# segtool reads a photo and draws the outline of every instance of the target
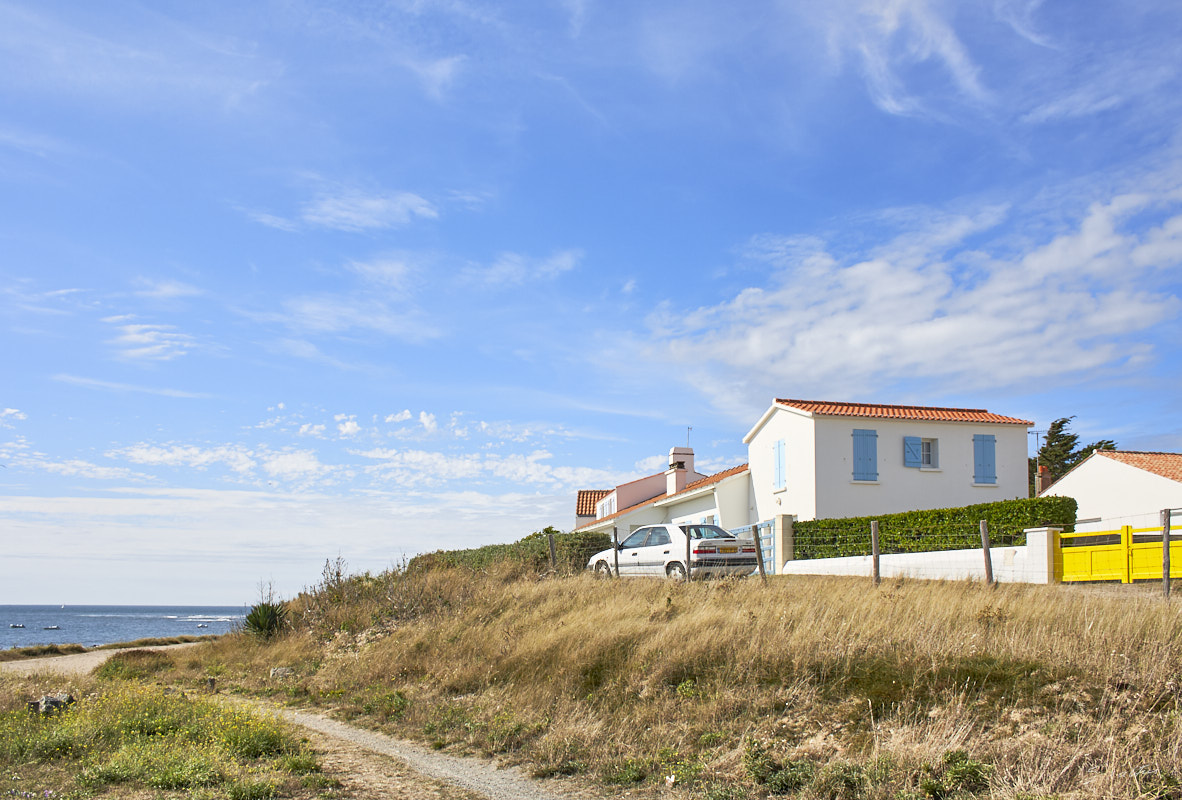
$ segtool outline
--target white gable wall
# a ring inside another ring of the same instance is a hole
[[[801,520],[813,519],[816,515],[816,463],[814,457],[816,451],[813,418],[807,414],[777,406],[770,411],[760,427],[747,437],[752,493],[755,505],[753,522],[768,520],[780,514],[795,514]],[[787,472],[784,490],[776,490],[774,485],[775,467],[775,443],[782,439],[785,443]]]
[[[942,422],[846,417],[817,417],[816,426],[818,473],[826,477],[816,487],[816,518],[863,516],[936,508],[954,507],[1028,497],[1026,427],[1015,425]],[[854,447],[852,434],[855,429],[876,431],[877,482],[854,481]],[[987,434],[995,437],[996,484],[974,484],[974,434]],[[930,469],[904,466],[904,436],[935,440],[937,466]]]
[[[1182,483],[1155,474],[1095,453],[1045,491],[1042,496],[1074,497],[1078,503],[1077,519],[1100,518],[1115,524],[1148,527],[1159,524],[1159,511],[1165,508],[1182,508]]]

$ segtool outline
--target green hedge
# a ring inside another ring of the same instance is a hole
[[[1043,497],[1003,501],[961,507],[907,512],[880,516],[813,520],[794,524],[794,551],[796,560],[871,554],[870,527],[871,520],[878,520],[880,550],[882,554],[920,552],[975,548],[981,545],[979,522],[985,519],[993,546],[1024,545],[1025,541],[1024,528],[1058,526],[1070,531],[1075,522],[1077,505],[1073,497]]]
[[[514,543],[490,545],[464,550],[438,551],[414,557],[407,565],[408,571],[438,568],[466,568],[482,572],[499,563],[509,562],[515,566],[540,573],[550,569],[548,534],[554,534],[558,572],[577,572],[583,570],[592,555],[611,546],[611,538],[606,534],[586,532],[562,533],[550,527],[541,531],[535,532]]]

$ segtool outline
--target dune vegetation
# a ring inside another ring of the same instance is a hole
[[[326,795],[335,781],[320,774],[318,758],[297,732],[274,717],[205,694],[187,693],[155,681],[176,668],[171,659],[161,651],[133,650],[113,656],[91,675],[67,680],[45,676],[0,678],[0,796],[14,798],[156,797],[167,796],[235,800],[263,800],[280,796],[305,800]],[[42,714],[26,707],[30,699],[54,692],[61,705]]]
[[[450,751],[490,754],[540,776],[577,775],[596,784],[718,800],[783,795],[823,798],[1076,797],[1182,798],[1182,749],[1178,673],[1182,652],[1178,606],[1134,587],[1107,589],[905,581],[873,586],[868,580],[800,577],[683,583],[546,576],[507,561],[480,571],[440,566],[353,577],[327,567],[324,581],[286,604],[285,628],[271,637],[241,633],[176,655],[174,680],[196,686],[212,676],[225,689],[331,710],[343,718]],[[273,677],[273,666],[292,670]]]

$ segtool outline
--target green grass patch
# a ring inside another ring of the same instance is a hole
[[[274,718],[209,698],[192,698],[121,679],[106,685],[99,693],[85,696],[64,713],[44,718],[19,708],[0,713],[0,771],[15,781],[21,771],[42,775],[55,775],[53,792],[103,792],[113,786],[123,790],[189,791],[211,789],[220,797],[245,800],[260,800],[276,796],[285,785],[302,786],[302,778],[320,771],[316,758],[286,726]]]

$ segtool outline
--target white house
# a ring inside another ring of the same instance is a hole
[[[673,448],[668,470],[617,487],[598,498],[594,520],[581,523],[579,530],[626,533],[642,525],[663,522],[712,522],[728,529],[770,522],[778,533],[784,530],[785,520],[863,516],[911,510],[960,506],[1028,496],[1026,429],[1034,423],[977,409],[961,409],[776,399],[744,438],[750,462],[706,477],[693,470],[693,452],[688,448]]]
[[[1040,495],[1074,497],[1078,505],[1077,518],[1080,522],[1076,530],[1086,530],[1087,524],[1099,530],[1113,526],[1153,527],[1159,524],[1160,510],[1168,508],[1182,508],[1182,454],[1126,451],[1095,451]]]
[[[664,471],[623,484],[602,494],[595,503],[595,518],[580,525],[577,530],[611,533],[614,527],[623,535],[643,525],[665,522],[678,524],[693,522],[717,524],[727,529],[748,524],[749,483],[746,479],[747,466],[743,465],[711,475],[704,475],[695,471],[693,450],[688,447],[675,447],[670,451],[668,468]],[[579,494],[584,504],[588,496],[583,493],[595,490],[582,490]]]
[[[777,399],[743,439],[748,446],[755,520],[766,520],[788,513],[801,520],[862,516],[968,505],[1028,496],[1027,428],[1034,423],[984,410]]]

